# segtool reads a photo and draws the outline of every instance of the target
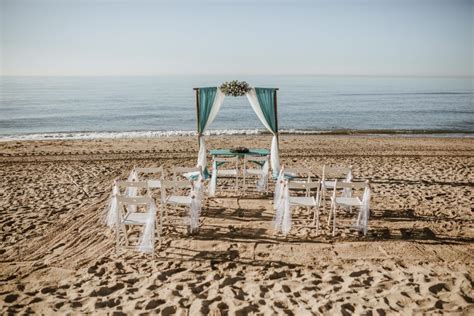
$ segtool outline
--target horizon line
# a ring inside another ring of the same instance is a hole
[[[178,73],[176,74],[89,74],[53,75],[42,74],[28,75],[24,75],[0,74],[0,77],[149,77],[172,76],[244,76],[301,76],[340,77],[414,77],[437,78],[441,77],[448,78],[470,78],[474,79],[474,74],[470,75],[448,75],[438,74],[434,75],[412,74],[316,74],[300,73],[262,74],[241,74],[221,73],[211,74],[193,73],[185,74]]]

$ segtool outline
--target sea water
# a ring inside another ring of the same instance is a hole
[[[218,86],[228,80],[246,80],[252,87],[278,87],[278,124],[282,132],[313,133],[333,131],[406,132],[410,133],[427,132],[470,134],[474,131],[474,78],[405,77],[278,76],[173,76],[78,77],[0,77],[0,140],[58,138],[147,137],[178,135],[194,135],[196,127],[196,107],[194,87]],[[224,100],[221,111],[210,128],[213,134],[254,134],[265,131],[245,97],[228,97]]]

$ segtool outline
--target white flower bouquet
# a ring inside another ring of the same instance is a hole
[[[235,96],[233,97],[241,96],[245,95],[251,89],[248,83],[244,81],[240,82],[236,80],[232,80],[234,81],[224,82],[220,87],[221,91],[227,96]]]

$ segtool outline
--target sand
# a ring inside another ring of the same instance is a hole
[[[474,230],[473,202],[474,172],[474,138],[423,138],[367,136],[285,136],[281,138],[281,160],[287,166],[306,166],[318,174],[324,164],[353,164],[355,179],[369,179],[373,194],[369,236],[361,236],[350,228],[352,217],[342,217],[335,238],[326,223],[327,209],[321,215],[323,225],[319,237],[309,225],[312,214],[302,209],[295,212],[296,226],[286,238],[271,230],[272,211],[271,197],[252,193],[244,197],[227,192],[205,203],[199,233],[189,236],[184,228],[171,224],[165,226],[163,245],[154,258],[132,251],[115,254],[114,235],[101,223],[113,179],[126,177],[133,166],[193,166],[197,155],[197,139],[190,137],[147,139],[72,141],[29,141],[0,143],[0,314],[30,312],[47,314],[92,313],[136,314],[146,312],[166,314],[313,314],[360,314],[373,315],[431,313],[474,314],[473,268]],[[267,147],[271,144],[268,136],[209,137],[209,148],[227,148],[236,146]]]

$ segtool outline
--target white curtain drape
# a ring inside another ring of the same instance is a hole
[[[204,133],[212,123],[215,119],[224,101],[225,95],[218,87],[213,104],[207,121],[202,133]],[[198,160],[197,165],[202,168],[203,172],[207,166],[207,158],[206,160],[207,152],[206,145],[204,135],[200,135],[199,139],[200,145],[198,156]]]
[[[268,131],[269,130],[273,135],[271,150],[270,159],[272,171],[274,175],[278,175],[280,168],[279,156],[278,143],[277,135],[271,128],[269,124],[268,124],[262,111],[254,88],[252,88],[246,95],[254,111],[259,119]]]

